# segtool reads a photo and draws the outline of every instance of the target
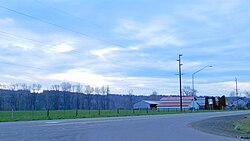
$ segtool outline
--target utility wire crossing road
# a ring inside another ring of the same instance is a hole
[[[127,117],[104,118],[88,119],[59,120],[47,121],[12,122],[0,123],[0,140],[3,141],[70,141],[238,141],[239,139],[235,138],[231,138],[214,135],[209,134],[198,131],[188,126],[189,123],[215,117],[230,116],[235,115],[246,114],[250,114],[250,111],[238,111],[236,112],[217,112],[205,113],[183,114],[159,115],[149,116]]]

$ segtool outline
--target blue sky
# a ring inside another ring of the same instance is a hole
[[[183,54],[183,86],[191,86],[191,74],[207,65],[212,65],[214,68],[207,68],[195,75],[195,86],[198,91],[198,95],[227,95],[235,89],[234,77],[239,78],[239,88],[242,95],[245,90],[250,90],[250,66],[249,62],[250,42],[250,2],[246,0],[195,0],[191,1],[181,0],[172,1],[168,0],[151,1],[147,0],[119,0],[115,1],[107,0],[19,0],[1,0],[0,5],[0,63],[1,67],[0,78],[0,83],[40,83],[45,87],[65,81],[95,86],[110,85],[112,93],[127,93],[131,88],[135,94],[149,95],[155,90],[160,94],[178,94],[178,64],[177,60],[179,53]],[[14,10],[39,19],[46,22],[39,21],[17,13],[10,10]],[[50,24],[59,26],[65,29],[59,28]]]

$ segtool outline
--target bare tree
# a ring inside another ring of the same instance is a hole
[[[78,110],[80,105],[79,94],[83,92],[82,91],[83,86],[80,84],[76,84],[75,86],[74,84],[74,88],[76,93],[76,117],[78,114]]]
[[[53,106],[55,110],[59,110],[60,108],[60,85],[51,85],[51,88],[50,89],[54,91],[52,96],[53,98],[52,103],[53,101]]]
[[[250,98],[250,92],[246,91],[245,92],[245,96],[248,98]]]
[[[51,90],[59,91],[60,89],[60,85],[51,85]]]
[[[31,98],[31,103],[34,111],[36,109],[37,103],[37,97],[40,92],[42,88],[42,85],[40,84],[32,84],[31,87],[30,92],[31,90],[31,96],[30,94]]]
[[[151,95],[150,96],[150,100],[160,100],[158,99],[158,95],[157,91],[153,91]]]
[[[70,92],[72,87],[72,86],[73,85],[68,82],[62,82],[60,85],[63,92],[63,96],[64,106],[63,105],[64,109],[64,113],[65,115],[66,106],[68,108],[70,103],[68,102],[70,101],[66,102],[66,100],[69,100],[68,95],[67,91],[68,92]],[[67,97],[66,98],[66,93],[67,93]]]
[[[106,93],[105,86],[102,86],[100,90],[100,94],[102,95],[101,98],[100,103],[101,109],[106,109],[106,100],[105,99],[107,98],[104,97]]]
[[[99,87],[95,87],[94,89],[96,96],[96,104],[98,109],[100,109],[100,95],[101,89]]]
[[[71,85],[69,82],[63,82],[60,84],[61,86],[62,91],[65,91],[70,92],[72,87],[72,83]]]
[[[236,96],[235,91],[231,91],[230,93],[230,97],[235,97]]]
[[[107,109],[110,109],[110,95],[109,97],[110,93],[110,89],[109,85],[107,85],[106,90],[106,98],[107,96],[106,101],[107,101],[106,104]]]
[[[129,95],[128,100],[128,105],[129,109],[132,109],[133,107],[133,89],[130,89],[128,92]]]
[[[194,90],[189,86],[184,86],[184,88],[182,90],[184,96],[196,96],[197,90],[194,89]]]
[[[76,92],[78,93],[82,93],[83,89],[82,91],[83,87],[81,84],[76,84],[78,85],[75,85]]]
[[[87,105],[89,110],[91,107],[91,102],[92,98],[91,100],[91,95],[94,91],[94,88],[89,85],[85,86],[85,92],[87,95]]]
[[[29,87],[24,83],[22,83],[21,86],[22,90],[29,90]]]
[[[0,93],[0,110],[4,110],[4,95]]]
[[[229,95],[228,103],[232,104],[235,99],[236,93],[235,95],[235,91],[231,91]]]

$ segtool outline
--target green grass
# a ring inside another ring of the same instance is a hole
[[[78,114],[76,116],[76,110],[52,110],[50,111],[49,112],[49,116],[47,116],[47,111],[0,111],[0,122],[19,121],[41,120],[45,120],[64,119],[87,118],[107,117],[129,116],[153,115],[162,114],[170,114],[185,113],[189,113],[193,112],[190,110],[186,110],[182,112],[174,110],[124,110],[78,110]],[[208,112],[208,110],[201,110],[198,112]]]
[[[238,128],[236,129],[238,132],[250,135],[250,115],[249,115],[245,117],[246,118],[242,120],[238,122],[237,122],[233,125],[236,125],[234,126]]]

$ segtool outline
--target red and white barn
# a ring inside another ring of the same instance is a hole
[[[165,98],[161,98],[157,106],[157,108],[161,110],[162,108],[162,110],[167,109],[180,109],[180,97],[163,97]],[[185,109],[192,109],[194,107],[195,109],[199,109],[200,107],[199,103],[197,101],[193,100],[195,98],[192,96],[187,96],[189,97],[185,96],[187,97],[182,97],[182,108]]]

